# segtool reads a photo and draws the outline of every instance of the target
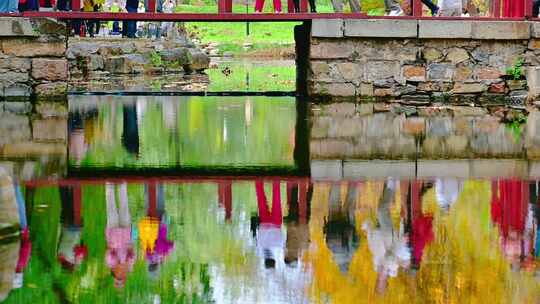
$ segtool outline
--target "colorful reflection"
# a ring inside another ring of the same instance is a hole
[[[275,97],[270,103],[265,97],[202,97],[102,96],[71,96],[70,101],[70,112],[68,124],[70,165],[74,168],[116,168],[129,169],[176,168],[263,167],[268,170],[279,168],[292,168],[296,165],[294,157],[297,118],[295,99],[290,97]]]
[[[317,182],[304,178],[267,177],[263,178],[177,179],[153,178],[63,180],[16,183],[4,172],[0,173],[0,194],[3,222],[12,223],[0,229],[2,258],[0,296],[8,303],[306,303],[388,303],[419,302],[452,303],[490,301],[494,303],[534,303],[540,301],[540,270],[539,263],[540,239],[540,182],[514,179],[464,180],[446,177],[429,180],[400,180],[396,179]]]

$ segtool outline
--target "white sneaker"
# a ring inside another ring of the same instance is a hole
[[[388,16],[403,16],[404,14],[403,10],[400,8],[392,10],[388,13]]]

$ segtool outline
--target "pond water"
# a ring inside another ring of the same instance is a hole
[[[308,156],[310,141],[321,141],[324,136],[312,134],[313,117],[306,103],[289,97],[204,97],[108,96],[71,96],[67,115],[53,128],[66,136],[36,136],[47,124],[32,122],[31,136],[43,150],[8,143],[15,138],[28,139],[14,115],[2,114],[2,121],[11,123],[0,148],[0,298],[6,303],[477,303],[538,303],[540,299],[540,200],[539,167],[520,153],[510,160],[377,160],[351,161],[347,153]]]

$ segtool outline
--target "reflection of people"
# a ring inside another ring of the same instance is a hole
[[[61,211],[61,217],[62,229],[58,249],[58,259],[62,266],[67,269],[72,270],[77,266],[81,264],[83,260],[87,255],[87,248],[81,241],[81,230],[82,226],[81,215],[81,190],[80,186],[62,186],[60,190],[62,206]]]
[[[463,188],[462,183],[455,178],[437,178],[435,182],[435,186],[436,196],[439,207],[443,210],[448,211],[453,204],[457,201],[457,199]]]
[[[21,288],[23,284],[23,272],[29,262],[31,254],[32,248],[32,244],[30,238],[26,210],[25,202],[23,198],[20,186],[17,184],[15,184],[15,195],[18,208],[19,218],[21,233],[21,238],[19,251],[19,255],[15,271],[15,275],[13,283],[13,288]]]
[[[433,186],[431,183],[424,182],[415,180],[415,181],[401,183],[402,202],[406,205],[402,207],[406,212],[405,218],[409,228],[408,232],[410,237],[409,243],[412,248],[412,263],[415,268],[419,267],[421,263],[425,247],[434,239],[433,226],[433,214],[425,214],[422,210],[422,198],[426,191]]]
[[[142,249],[145,254],[148,264],[150,274],[153,275],[157,273],[159,266],[172,251],[174,247],[174,243],[167,239],[167,230],[168,232],[165,210],[164,193],[163,184],[150,183],[145,185],[147,209],[147,215],[138,223],[139,232],[139,236],[141,243]]]
[[[284,242],[284,238],[281,227],[283,218],[282,217],[280,190],[280,181],[273,181],[272,186],[272,203],[271,210],[268,209],[268,202],[264,190],[264,184],[262,180],[257,180],[255,184],[258,209],[259,222],[256,231],[256,237],[258,252],[263,257],[265,268],[276,268],[276,262],[283,254]]]
[[[289,210],[288,215],[285,219],[287,229],[286,248],[285,256],[284,260],[285,264],[293,267],[295,266],[303,251],[309,247],[309,228],[308,224],[309,212],[309,207],[308,205],[311,199],[312,191],[312,185],[307,186],[307,182],[302,182],[298,184],[290,182],[287,182],[287,199]]]
[[[328,247],[332,252],[334,257],[342,272],[347,272],[351,260],[358,246],[358,238],[355,226],[355,204],[359,186],[355,183],[348,183],[348,190],[344,204],[342,204],[341,197],[341,184],[337,183],[331,186],[329,198],[329,214],[324,226],[324,231],[326,238],[326,243]]]
[[[221,181],[219,182],[218,183],[218,200],[219,206],[225,209],[225,217],[226,221],[230,221],[232,216],[232,185],[231,181]]]
[[[115,187],[113,184],[106,183],[106,195],[107,218],[106,235],[107,242],[106,263],[111,270],[114,278],[116,287],[123,287],[127,278],[127,274],[132,270],[135,258],[131,235],[131,220],[128,203],[127,188],[127,184],[123,183],[118,186],[119,193],[119,207],[116,206]]]
[[[123,122],[122,143],[125,149],[130,153],[138,157],[139,151],[139,133],[138,124],[137,109],[136,104],[132,103],[124,103],[123,106]]]
[[[527,240],[526,235],[526,224],[529,213],[528,201],[528,185],[521,181],[517,180],[500,180],[492,182],[491,215],[494,223],[499,227],[503,252],[512,264],[513,268],[519,268],[520,263],[530,250],[530,244]]]
[[[410,253],[406,245],[406,239],[404,236],[403,226],[396,230],[393,225],[390,212],[391,203],[394,196],[396,186],[394,181],[390,180],[385,183],[382,195],[380,199],[377,211],[377,215],[378,225],[374,228],[371,223],[367,222],[363,224],[363,228],[367,233],[368,245],[373,256],[373,261],[375,269],[378,273],[376,287],[378,292],[383,292],[386,288],[388,278],[397,276],[399,267],[407,268],[410,264]]]
[[[530,209],[532,213],[531,216],[535,218],[531,218],[532,225],[531,229],[532,233],[532,240],[533,249],[532,253],[536,258],[540,258],[540,196],[540,182],[532,182],[529,184],[530,204]]]
[[[70,113],[68,122],[69,142],[69,150],[70,158],[74,160],[77,165],[81,165],[80,164],[87,150],[87,144],[85,139],[84,128],[84,123],[82,115],[78,112],[73,112],[75,113]]]

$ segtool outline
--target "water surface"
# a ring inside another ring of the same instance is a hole
[[[95,97],[81,96],[71,98],[67,117],[54,127],[63,126],[65,133],[43,139],[36,135],[36,122],[31,132],[38,147],[54,146],[56,150],[25,150],[9,141],[29,139],[26,133],[3,143],[0,176],[0,298],[6,303],[411,303],[536,303],[540,301],[540,208],[537,164],[526,159],[500,160],[459,160],[357,161],[339,157],[309,160],[307,150],[310,133],[306,119],[307,108],[292,98],[248,97]],[[339,140],[359,140],[360,132]],[[9,116],[13,123],[25,120]]]

